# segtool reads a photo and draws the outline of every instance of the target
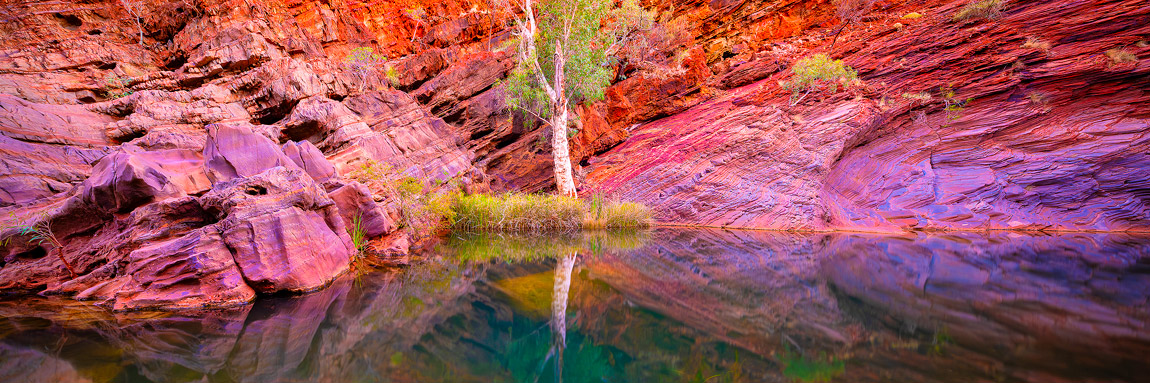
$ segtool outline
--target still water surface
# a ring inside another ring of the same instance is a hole
[[[664,229],[640,233],[597,233],[568,237],[455,236],[431,255],[397,271],[342,279],[326,290],[304,296],[260,298],[254,305],[231,310],[181,313],[145,312],[113,314],[90,306],[38,298],[0,301],[0,382],[840,382],[1145,382],[1150,361],[1150,238],[1111,234],[1063,234],[1048,236],[961,233],[896,236]]]

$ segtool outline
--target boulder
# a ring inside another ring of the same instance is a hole
[[[335,203],[314,180],[299,168],[279,166],[249,177],[218,184],[201,199],[202,204],[220,220],[218,227],[245,279],[257,292],[268,293],[282,291],[302,292],[320,288],[347,270],[355,250]]]
[[[289,141],[283,145],[283,152],[291,161],[304,170],[317,182],[323,182],[335,176],[335,168],[311,142],[305,141],[299,142]]]
[[[214,124],[206,127],[209,132],[204,150],[205,168],[208,178],[214,184],[242,177],[252,176],[274,167],[281,166],[296,167],[295,163],[288,159],[276,144],[266,137],[256,133],[249,127],[241,125],[232,125]]]
[[[198,153],[186,150],[169,150],[146,152],[126,146],[123,150],[106,156],[97,163],[91,175],[81,186],[81,193],[84,201],[107,212],[127,212],[137,207],[155,200],[202,192],[208,188],[207,178],[202,169],[202,158]]]
[[[357,217],[360,222],[360,228],[369,239],[394,231],[396,226],[384,208],[375,202],[370,191],[365,185],[355,181],[347,183],[332,190],[329,194],[339,208],[339,212],[345,223],[350,226]]]

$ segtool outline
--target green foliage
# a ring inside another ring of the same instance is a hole
[[[348,233],[357,252],[352,256],[351,269],[357,276],[365,273],[373,268],[366,255],[367,243],[368,239],[362,225],[362,217],[358,216],[353,217],[348,227]]]
[[[13,228],[17,229],[16,235],[28,237],[28,242],[40,246],[48,244],[54,247],[56,255],[64,264],[71,277],[75,278],[76,274],[72,266],[63,255],[63,245],[56,237],[51,228],[51,219],[47,213],[43,213],[25,220],[18,220],[13,213],[9,213],[9,219],[0,224],[0,232],[4,232]],[[0,246],[8,244],[10,237],[0,241]]]
[[[569,231],[578,229],[581,223],[582,205],[577,198],[555,195],[507,193],[500,195],[488,195],[480,194],[464,196],[457,200],[455,210],[457,217],[454,227],[464,230],[497,231],[506,232],[539,231]]]
[[[825,358],[821,354],[819,358],[807,358],[800,354],[791,352],[789,350],[779,355],[779,362],[784,365],[783,375],[794,381],[806,383],[811,382],[830,382],[835,378],[841,376],[845,371],[845,362],[837,358]]]
[[[962,117],[962,113],[967,105],[973,100],[972,98],[962,99],[958,99],[954,90],[949,88],[942,88],[942,95],[944,106],[944,110],[946,113],[948,120],[955,120]]]
[[[366,248],[367,240],[362,224],[362,218],[358,215],[352,218],[349,229],[349,234],[357,251],[361,252]]]
[[[111,99],[116,99],[128,96],[134,92],[127,88],[131,84],[131,79],[127,77],[121,77],[114,74],[109,74],[105,79],[103,90],[105,97]]]
[[[403,10],[403,14],[413,20],[422,23],[427,15],[426,11],[423,8],[417,7],[415,8],[408,8]]]
[[[564,65],[563,89],[555,90],[564,93],[569,100],[593,101],[602,99],[613,74],[609,58],[621,44],[625,44],[635,31],[648,28],[653,24],[653,13],[645,11],[636,0],[624,0],[619,8],[611,9],[613,2],[601,0],[549,0],[538,4],[538,33],[533,36],[537,54],[521,60],[506,79],[509,106],[516,109],[529,111],[544,118],[555,111],[540,79],[551,85],[556,83],[555,62],[561,60]],[[601,28],[602,21],[606,21],[606,28]]]
[[[606,229],[647,227],[651,226],[652,214],[650,209],[644,205],[636,203],[613,200],[609,200],[599,195],[594,195],[587,202],[582,224],[582,229]]]
[[[438,183],[406,175],[391,165],[371,160],[367,160],[349,174],[350,177],[367,185],[373,192],[396,204],[401,220],[401,225],[413,235],[428,235],[453,224],[455,219],[455,212],[451,209],[458,194],[457,188],[444,182]]]
[[[367,82],[371,73],[378,70],[387,60],[386,56],[374,53],[374,49],[370,47],[360,47],[352,50],[344,59],[344,64],[346,69],[356,75],[362,89],[363,83]]]
[[[394,87],[398,86],[400,82],[399,76],[398,72],[395,67],[391,65],[386,66],[385,76],[388,82]]]
[[[468,230],[511,232],[571,231],[581,229],[600,229],[643,228],[651,226],[652,214],[649,208],[636,203],[608,200],[598,197],[594,197],[585,203],[577,198],[563,196],[509,193],[500,195],[472,195],[459,197],[453,210],[457,214],[455,228]]]
[[[1006,5],[1005,0],[983,0],[979,1],[974,1],[969,3],[952,17],[952,21],[959,22],[979,18],[986,20],[995,20],[1001,17]]]
[[[836,92],[839,85],[845,85],[857,79],[857,72],[839,60],[833,60],[822,53],[797,60],[792,67],[793,75],[785,87],[792,91],[792,105],[797,104],[806,94],[815,89],[826,87],[832,92]]]

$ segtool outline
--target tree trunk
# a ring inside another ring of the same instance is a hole
[[[552,128],[552,149],[554,165],[554,171],[558,194],[566,196],[577,197],[577,193],[573,178],[572,171],[567,133],[568,110],[565,106],[561,106],[556,112],[551,122]]]
[[[565,62],[566,56],[564,45],[557,42],[555,48],[554,87],[553,85],[554,116],[551,121],[552,131],[552,149],[557,192],[562,196],[578,197],[572,173],[567,133],[567,125],[569,109],[569,102],[566,92]]]

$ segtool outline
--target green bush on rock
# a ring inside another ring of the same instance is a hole
[[[812,91],[825,86],[832,92],[836,92],[840,83],[844,86],[857,79],[857,72],[852,68],[846,65],[840,60],[833,60],[823,53],[797,60],[792,68],[793,75],[790,81],[785,84],[786,88],[792,91],[791,105],[795,105]]]

